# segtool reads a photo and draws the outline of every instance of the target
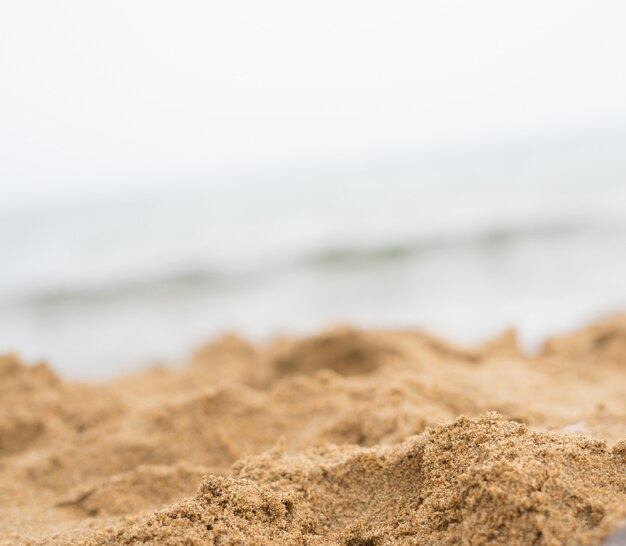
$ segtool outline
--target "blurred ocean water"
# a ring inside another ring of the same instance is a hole
[[[0,213],[0,352],[15,351],[30,359],[44,358],[70,377],[106,377],[156,361],[175,361],[204,341],[233,330],[258,340],[282,333],[303,333],[341,322],[364,326],[424,328],[464,343],[476,342],[507,327],[516,327],[526,348],[536,347],[544,336],[608,313],[626,310],[626,136],[614,136],[488,149],[294,171],[247,180],[176,181],[168,188],[95,200]]]

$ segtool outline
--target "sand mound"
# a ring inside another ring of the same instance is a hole
[[[619,315],[603,321],[574,334],[550,339],[545,344],[543,354],[547,356],[555,356],[569,359],[575,362],[602,365],[611,364],[624,365],[626,361],[626,315]]]
[[[626,513],[626,450],[623,443],[610,450],[603,441],[531,432],[526,426],[503,420],[493,413],[477,419],[460,418],[392,448],[330,447],[293,456],[276,450],[261,456],[242,460],[234,468],[234,478],[205,476],[195,497],[185,499],[166,509],[110,529],[92,538],[94,543],[155,544],[422,544],[425,536],[432,544],[460,544],[471,535],[471,544],[564,544],[589,543],[606,534]]]
[[[13,355],[0,356],[0,456],[21,451],[27,448],[40,447],[60,436],[76,435],[117,416],[123,412],[123,406],[115,396],[102,389],[92,388],[64,383],[54,374],[46,364],[27,366]]]
[[[321,369],[328,369],[345,376],[373,373],[383,363],[386,357],[392,356],[398,353],[397,347],[387,341],[384,337],[374,334],[370,335],[354,330],[345,328],[329,332],[294,344],[275,357],[274,366],[279,377],[289,376],[297,373],[302,374],[310,374]]]
[[[67,384],[44,365],[30,367],[9,356],[0,361],[0,544],[308,544],[312,545],[461,544],[598,544],[626,519],[626,360],[624,319],[618,317],[548,343],[541,357],[527,357],[520,352],[513,331],[475,349],[462,349],[424,333],[369,331],[339,328],[302,340],[281,339],[266,346],[255,346],[230,335],[197,351],[186,368],[152,370],[97,387]]]

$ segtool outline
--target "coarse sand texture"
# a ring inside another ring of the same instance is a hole
[[[462,349],[434,336],[412,331],[366,331],[339,327],[306,339],[279,339],[259,347],[231,334],[200,349],[179,369],[156,368],[100,385],[73,384],[58,377],[47,364],[27,365],[14,355],[0,356],[0,545],[333,545],[356,546],[412,545],[599,545],[626,523],[626,316],[616,316],[575,333],[548,340],[538,356],[523,354],[512,331],[476,348]]]

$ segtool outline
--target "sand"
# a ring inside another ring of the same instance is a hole
[[[257,347],[231,334],[199,350],[183,368],[153,369],[101,385],[74,384],[60,379],[47,364],[27,365],[15,356],[0,357],[0,544],[329,545],[362,546],[463,544],[600,545],[626,524],[626,317],[618,316],[565,336],[548,340],[538,357],[521,353],[513,331],[475,349],[460,348],[435,337],[415,331],[364,331],[339,327],[306,339],[282,339]]]

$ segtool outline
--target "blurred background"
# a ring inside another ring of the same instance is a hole
[[[620,1],[435,2],[371,1],[230,1],[2,2],[0,18],[0,352],[14,351],[28,359],[48,359],[65,377],[106,378],[156,362],[177,362],[201,343],[230,330],[260,341],[279,334],[301,334],[336,324],[425,329],[463,343],[473,343],[515,326],[526,349],[534,350],[547,335],[626,308],[626,6]]]

